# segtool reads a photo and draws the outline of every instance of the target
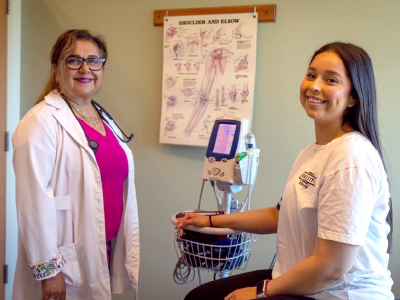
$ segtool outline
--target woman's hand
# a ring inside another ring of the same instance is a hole
[[[64,277],[61,271],[56,276],[48,279],[42,280],[42,296],[41,300],[47,300],[51,299],[58,300],[65,300],[66,298],[66,286]]]
[[[238,289],[231,293],[227,295],[224,299],[225,300],[242,300],[257,299],[256,288],[257,287],[250,287],[246,288]]]
[[[176,221],[174,229],[178,229],[178,235],[181,237],[183,234],[183,227],[190,225],[198,227],[206,227],[210,226],[209,217],[210,216],[206,216],[194,213],[188,213],[184,216]]]

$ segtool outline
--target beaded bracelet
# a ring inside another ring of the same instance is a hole
[[[264,287],[264,293],[267,299],[269,296],[270,296],[268,292],[268,285],[271,280],[265,280]]]

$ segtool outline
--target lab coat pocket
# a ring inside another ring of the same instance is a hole
[[[74,243],[65,246],[59,247],[58,250],[63,256],[66,262],[65,266],[62,270],[65,280],[67,288],[67,290],[71,290],[83,287],[84,283],[82,274],[82,270],[77,251],[76,244]]]
[[[74,237],[73,214],[71,207],[71,201],[70,196],[61,196],[59,197],[54,197],[54,200],[57,218],[57,244],[60,248],[60,246],[67,245],[71,244],[75,242]]]
[[[71,209],[71,207],[70,196],[62,196],[60,197],[55,197],[54,199],[55,203],[55,207],[57,211],[60,210],[66,210]]]

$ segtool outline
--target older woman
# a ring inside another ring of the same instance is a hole
[[[133,156],[115,123],[92,99],[101,86],[107,54],[106,44],[101,37],[93,35],[86,30],[68,30],[59,37],[51,52],[51,77],[39,102],[21,120],[13,136],[14,156],[13,160],[16,177],[16,197],[19,231],[19,249],[13,296],[13,300],[40,299],[44,300],[53,299],[111,299],[111,292],[120,293],[132,290],[137,298],[139,259],[139,234],[137,204],[134,180],[134,169]]]

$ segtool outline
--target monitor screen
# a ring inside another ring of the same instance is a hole
[[[219,125],[217,134],[213,150],[214,153],[221,154],[230,154],[231,149],[235,134],[236,128],[237,125],[233,124],[225,124],[221,123]]]

